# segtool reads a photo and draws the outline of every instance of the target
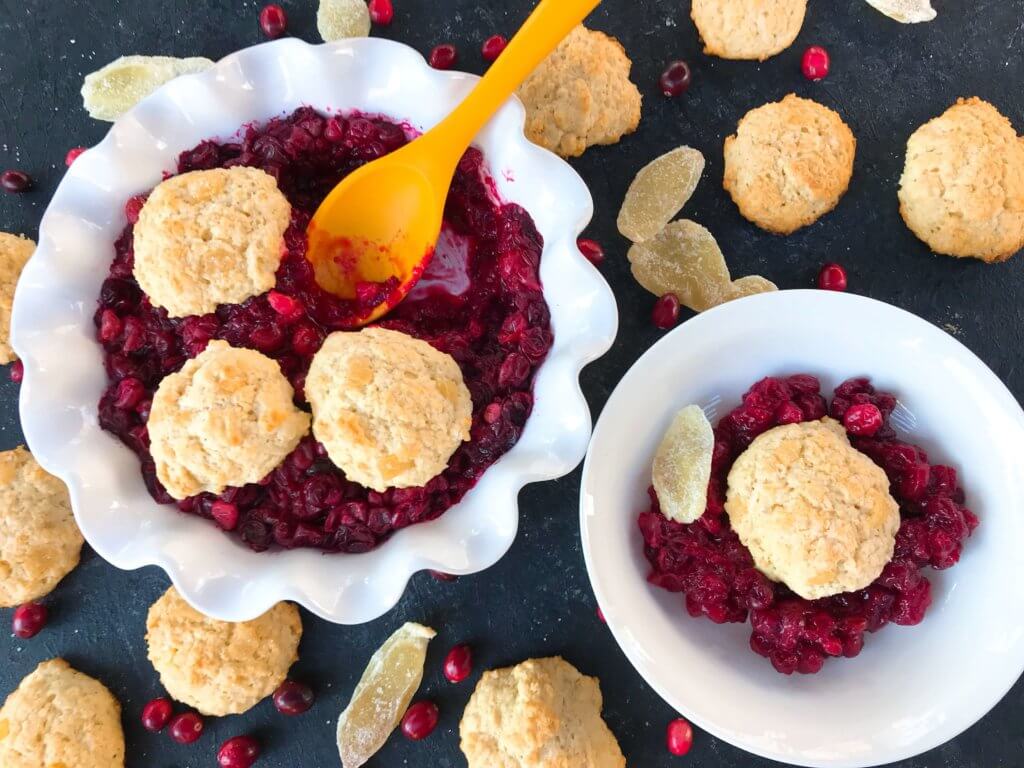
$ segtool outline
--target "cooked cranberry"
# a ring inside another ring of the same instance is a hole
[[[82,154],[88,149],[80,146],[71,149],[66,153],[65,162],[66,166],[70,167],[78,158]]]
[[[12,631],[18,638],[27,639],[35,637],[46,625],[48,618],[48,609],[40,602],[31,602],[19,606],[14,612],[12,620]]]
[[[233,531],[237,526],[239,521],[240,515],[237,505],[221,500],[217,500],[211,504],[210,509],[211,516],[224,530]]]
[[[676,756],[682,756],[687,754],[691,749],[693,742],[693,737],[692,728],[689,722],[682,718],[677,718],[669,723],[666,733],[666,737],[667,747],[670,753]]]
[[[277,291],[271,290],[267,295],[268,303],[272,309],[285,319],[293,319],[302,315],[305,310],[301,302],[293,297]]]
[[[371,19],[374,24],[385,26],[392,24],[394,16],[394,10],[392,0],[370,0],[368,6]]]
[[[466,679],[470,674],[472,670],[472,653],[469,646],[462,644],[454,647],[450,650],[444,662],[443,671],[446,678],[453,683],[459,683]]]
[[[130,224],[134,224],[138,221],[139,215],[146,201],[146,196],[138,195],[129,199],[125,206],[125,214],[127,219]]]
[[[827,263],[821,269],[818,276],[818,287],[821,289],[841,292],[846,290],[847,286],[847,275],[845,269],[840,265],[833,263]]]
[[[176,716],[170,721],[170,735],[172,739],[181,744],[190,744],[196,742],[202,734],[204,727],[204,722],[199,714],[191,712],[187,712]]]
[[[881,428],[884,422],[883,415],[876,405],[869,403],[850,406],[843,417],[843,423],[848,432],[859,437],[873,437]]]
[[[313,690],[307,685],[296,681],[288,680],[279,686],[273,695],[273,703],[277,710],[283,714],[293,716],[304,713],[312,707],[315,697]]]
[[[485,40],[482,45],[481,52],[485,61],[492,62],[496,60],[502,53],[508,45],[508,41],[503,35],[493,35]]]
[[[12,364],[9,372],[9,376],[12,382],[17,383],[22,383],[24,376],[24,368],[22,360],[15,360]]]
[[[252,736],[239,736],[227,740],[219,749],[217,757],[218,765],[222,768],[250,768],[256,761],[260,753],[260,745]]]
[[[817,81],[824,79],[829,74],[830,64],[830,58],[828,52],[822,46],[812,46],[807,48],[802,57],[801,68],[804,75],[808,80]]]
[[[401,721],[401,731],[407,738],[417,741],[427,738],[433,732],[437,725],[439,717],[439,711],[437,706],[434,702],[427,700],[422,700],[411,705],[406,712]]]
[[[601,265],[605,258],[605,254],[601,245],[592,239],[581,238],[577,240],[577,247],[586,259],[596,266]]]
[[[652,321],[655,326],[661,329],[666,330],[673,327],[678,323],[680,311],[680,302],[674,294],[666,294],[657,300],[652,311]]]
[[[431,67],[441,70],[449,70],[456,64],[458,57],[457,49],[452,44],[444,44],[434,47],[430,53],[428,60]]]
[[[8,170],[0,174],[0,188],[9,193],[21,193],[26,191],[32,186],[32,180],[30,176],[24,172],[19,170]]]
[[[285,11],[280,5],[274,4],[268,4],[261,11],[259,17],[259,24],[263,32],[268,38],[273,39],[279,38],[285,33],[287,26],[287,16]]]
[[[677,60],[669,63],[662,73],[659,78],[659,86],[665,97],[677,97],[688,91],[693,77],[689,66],[685,61]]]
[[[152,732],[158,732],[165,728],[173,715],[173,705],[170,699],[162,697],[151,700],[144,706],[141,716],[141,721],[144,728]]]

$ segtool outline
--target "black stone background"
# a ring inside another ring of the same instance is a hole
[[[906,139],[917,126],[946,109],[959,96],[977,95],[992,101],[1024,130],[1024,0],[935,0],[940,19],[927,25],[903,26],[882,16],[861,0],[813,0],[797,44],[764,64],[722,61],[703,56],[684,0],[605,0],[589,23],[620,38],[634,60],[634,77],[646,99],[641,129],[616,146],[592,149],[573,163],[592,188],[597,213],[588,233],[607,247],[606,275],[620,304],[621,330],[612,352],[585,371],[582,384],[596,414],[628,366],[661,335],[648,320],[653,299],[632,280],[613,220],[634,171],[652,158],[685,142],[705,152],[709,165],[688,213],[716,233],[735,275],[762,273],[784,288],[811,287],[821,262],[835,259],[849,268],[851,290],[904,307],[949,330],[985,360],[1018,396],[1023,396],[1024,256],[998,267],[932,256],[901,223],[895,195]],[[562,654],[585,672],[600,676],[607,720],[633,767],[658,768],[680,765],[755,768],[771,765],[700,732],[688,758],[672,758],[664,748],[664,726],[675,715],[636,674],[596,616],[578,539],[578,471],[559,481],[529,487],[521,494],[521,532],[511,552],[488,572],[442,584],[423,573],[413,578],[401,603],[385,617],[355,629],[330,625],[306,614],[301,658],[292,675],[315,685],[319,698],[309,714],[286,720],[266,701],[244,716],[209,720],[202,741],[185,748],[138,725],[140,707],[162,690],[145,655],[145,611],[168,584],[157,568],[121,573],[86,549],[81,565],[48,600],[54,621],[31,642],[0,636],[0,698],[40,661],[58,654],[105,682],[123,703],[130,768],[214,766],[217,746],[229,736],[252,731],[264,742],[263,768],[336,766],[334,724],[371,652],[402,622],[415,619],[436,627],[421,694],[437,699],[443,712],[439,729],[422,744],[393,736],[371,766],[464,766],[456,733],[461,711],[481,670],[550,654]],[[84,74],[125,53],[221,56],[263,40],[256,21],[261,3],[247,0],[0,0],[0,168],[21,167],[33,175],[37,185],[27,196],[0,195],[0,229],[35,235],[40,216],[63,173],[66,149],[100,140],[108,126],[87,117],[77,94]],[[721,188],[721,142],[747,110],[793,91],[817,99],[841,112],[859,139],[854,180],[837,211],[792,237],[775,238],[746,223]],[[533,0],[396,0],[396,22],[374,33],[406,42],[425,52],[441,41],[459,45],[462,68],[483,72],[479,43],[494,32],[513,33]],[[947,746],[901,764],[905,768],[1010,768],[1024,765],[1024,685],[1018,684],[987,718]],[[694,86],[684,98],[666,101],[657,91],[656,78],[668,59],[687,58],[694,70]],[[457,687],[446,683],[439,668],[446,650],[457,642],[472,642],[477,663],[473,678]],[[800,53],[810,44],[824,44],[832,54],[833,72],[822,84],[807,83],[799,70]],[[1,376],[0,448],[20,442],[14,385]],[[285,0],[292,34],[316,42],[315,0]],[[963,667],[949,674],[970,674],[972,648],[967,647]],[[11,611],[0,611],[0,626],[8,626]],[[992,606],[991,610],[1021,610],[1021,606]]]

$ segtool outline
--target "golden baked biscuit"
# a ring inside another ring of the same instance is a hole
[[[164,180],[151,193],[140,212],[134,231],[134,276],[154,306],[164,307],[172,318],[211,313],[221,304],[240,303],[273,287],[283,251],[283,236],[290,220],[290,206],[271,176],[258,168],[238,167],[190,172]]]
[[[783,51],[793,43],[802,28],[808,0],[692,0],[691,16],[704,43],[704,52],[721,58],[762,61]]]
[[[78,564],[83,540],[72,514],[67,488],[59,479],[45,472],[24,447],[0,453],[0,607],[11,607],[45,596]]]
[[[736,461],[729,474],[726,508],[732,526],[753,557],[757,568],[771,579],[782,582],[799,595],[809,600],[861,589],[872,583],[891,559],[900,522],[899,506],[889,493],[889,481],[882,468],[851,446],[843,426],[827,417],[821,421],[779,426],[759,436]]]
[[[225,341],[214,340],[195,358],[186,362],[181,370],[164,378],[154,396],[147,426],[158,479],[173,498],[182,499],[204,491],[219,494],[228,486],[239,486],[260,481],[292,451],[309,430],[310,416],[293,405],[294,391],[275,361],[253,350],[233,348]]]
[[[288,671],[298,658],[298,646],[303,631],[298,609],[290,603],[279,603],[256,620],[238,623],[225,622],[209,618],[195,610],[172,587],[150,607],[147,619],[147,635],[148,657],[159,675],[162,684],[171,697],[208,715],[219,716],[244,713],[270,694],[285,680]]]
[[[769,232],[786,235],[812,223],[836,207],[851,180],[857,140],[838,114],[823,105],[790,94],[780,102],[770,103],[751,111],[740,121],[736,134],[727,138],[724,146],[725,164],[724,185],[745,218]]]
[[[598,679],[580,674],[572,665],[558,657],[528,660],[514,667],[485,672],[465,709],[460,726],[461,747],[470,768],[624,768],[625,760],[615,738],[601,717],[602,699]]]
[[[527,109],[525,132],[530,140],[564,157],[581,155],[589,146],[614,144],[638,127],[641,114],[641,94],[629,78],[632,63],[621,44],[615,38],[579,25],[525,81],[517,93]]]
[[[992,105],[978,98],[961,99],[941,116],[930,121],[916,131],[908,141],[906,161],[899,192],[901,214],[908,227],[936,253],[957,257],[972,257],[988,262],[1005,261],[1024,247],[1024,141],[1005,117]]]
[[[0,765],[4,768],[123,768],[125,756],[124,738],[120,718],[121,706],[106,687],[92,678],[73,669],[65,660],[57,658],[41,663],[7,699],[0,711]]]
[[[344,471],[348,479],[375,490],[421,486],[443,471],[455,450],[468,438],[472,415],[472,400],[455,359],[422,341],[396,331],[369,327],[357,333],[337,332],[330,334],[311,362],[304,389],[313,410],[313,433],[324,446],[331,460]]]
[[[35,243],[27,238],[0,231],[0,365],[12,362],[16,357],[10,345],[9,338],[10,322],[15,288],[22,270],[35,249]]]

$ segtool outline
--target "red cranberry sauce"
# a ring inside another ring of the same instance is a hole
[[[723,418],[716,427],[707,509],[700,519],[686,526],[664,518],[652,488],[650,510],[640,514],[638,521],[651,570],[648,581],[669,591],[683,593],[687,611],[694,617],[704,616],[717,623],[751,621],[753,630],[750,642],[753,651],[768,658],[780,673],[818,673],[828,657],[855,657],[862,649],[865,632],[875,632],[887,624],[913,625],[922,621],[931,601],[931,584],[921,572],[926,567],[945,569],[959,561],[963,544],[979,523],[976,516],[963,506],[965,499],[954,468],[931,464],[921,448],[898,440],[888,421],[897,401],[892,395],[875,391],[867,379],[851,379],[837,388],[829,408],[816,378],[805,374],[784,378],[767,378],[755,384],[744,396],[742,404]],[[780,424],[821,419],[827,414],[841,422],[848,408],[865,404],[875,405],[883,415],[884,425],[871,437],[850,436],[852,444],[886,471],[902,515],[894,556],[878,579],[866,589],[811,601],[798,597],[783,584],[771,582],[755,568],[752,557],[730,526],[724,507],[728,473],[739,454],[760,434]]]
[[[410,295],[378,324],[421,338],[453,356],[461,368],[474,405],[471,439],[457,450],[445,471],[423,487],[375,492],[349,481],[309,436],[262,483],[227,489],[219,498],[205,493],[177,503],[181,511],[215,519],[257,552],[275,545],[354,553],[370,550],[402,527],[438,517],[473,487],[486,469],[517,442],[533,407],[532,380],[553,343],[549,316],[538,274],[543,242],[526,210],[494,201],[481,152],[471,148],[462,159],[447,202],[445,232],[432,263]],[[273,175],[293,206],[292,222],[285,235],[286,250],[273,292],[253,298],[240,305],[224,305],[209,315],[173,319],[151,305],[133,278],[133,231],[130,223],[116,242],[116,254],[101,292],[95,322],[110,383],[99,405],[100,423],[139,455],[144,480],[157,502],[174,503],[156,478],[146,426],[152,396],[162,378],[202,351],[214,337],[257,350],[276,359],[295,388],[297,404],[307,408],[302,389],[310,361],[328,332],[351,328],[350,319],[390,293],[344,301],[318,288],[306,255],[305,227],[320,202],[340,179],[359,166],[407,143],[404,129],[386,120],[361,116],[324,116],[304,107],[289,116],[247,129],[239,143],[205,142],[179,156],[179,172],[242,165],[259,167]],[[224,524],[226,506],[232,506],[229,524]]]

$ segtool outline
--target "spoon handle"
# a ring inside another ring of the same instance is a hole
[[[456,109],[428,134],[442,146],[467,148],[479,131],[534,70],[559,44],[602,0],[542,0],[473,90]]]

